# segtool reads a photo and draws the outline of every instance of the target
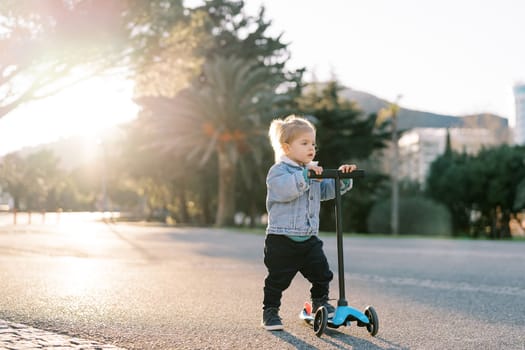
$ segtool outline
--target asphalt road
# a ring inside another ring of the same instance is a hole
[[[308,299],[309,286],[300,274],[285,293],[281,310],[285,332],[267,332],[260,326],[262,287],[265,271],[262,261],[264,236],[240,231],[194,228],[177,228],[131,225],[108,225],[86,220],[81,222],[63,220],[58,224],[0,225],[0,319],[32,326],[37,328],[132,349],[517,349],[525,350],[525,243],[509,242],[345,237],[346,296],[351,306],[361,309],[373,304],[380,319],[379,335],[371,338],[365,328],[353,326],[330,330],[318,339],[310,327],[297,318],[304,301]],[[332,268],[337,277],[335,236],[322,237]],[[339,297],[336,279],[332,285],[331,298]]]

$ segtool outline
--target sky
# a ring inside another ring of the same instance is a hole
[[[394,102],[400,94],[399,104],[405,108],[457,116],[466,114],[490,112],[506,118],[514,125],[515,111],[513,85],[525,80],[525,0],[292,0],[246,0],[246,11],[254,15],[261,4],[266,6],[266,18],[272,20],[271,35],[283,34],[283,41],[288,43],[292,55],[287,68],[307,68],[307,79],[327,80],[335,76],[342,85]],[[34,145],[78,133],[96,140],[98,131],[112,124],[125,122],[134,118],[138,109],[131,101],[133,90],[132,82],[117,79],[109,80],[93,79],[52,98],[27,105],[0,120],[0,155],[27,145]]]

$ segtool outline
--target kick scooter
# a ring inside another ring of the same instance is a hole
[[[337,243],[338,265],[339,297],[334,317],[329,319],[327,310],[323,305],[316,310],[312,310],[312,305],[307,301],[299,317],[309,324],[312,324],[315,334],[319,337],[323,334],[327,326],[331,328],[338,328],[343,325],[348,326],[355,321],[359,327],[366,327],[371,336],[375,336],[379,328],[379,322],[377,314],[372,306],[366,306],[364,313],[350,306],[345,298],[345,284],[344,271],[343,248],[342,215],[341,197],[340,190],[341,190],[340,179],[357,178],[364,177],[365,173],[363,170],[358,170],[348,173],[344,173],[336,169],[324,169],[321,175],[317,175],[312,171],[309,172],[309,178],[326,179],[334,179],[335,183],[335,206],[336,228]]]

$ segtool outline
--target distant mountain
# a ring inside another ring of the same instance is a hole
[[[56,141],[45,144],[23,148],[16,152],[21,156],[25,157],[31,154],[44,150],[50,150],[54,154],[60,158],[60,167],[64,169],[69,170],[94,162],[98,162],[102,161],[104,147],[111,148],[115,141],[123,137],[122,125],[118,125],[107,128],[99,133],[98,138],[87,138],[81,135],[76,135],[60,139]],[[106,149],[107,152],[114,151]]]
[[[503,133],[508,130],[508,120],[499,116],[492,114],[480,114],[465,116],[453,116],[400,108],[398,115],[398,125],[400,130],[410,129],[417,127],[440,128],[450,128],[454,127],[467,128],[487,128],[495,131],[499,130]],[[344,98],[355,102],[361,110],[367,114],[376,113],[383,108],[388,108],[390,102],[379,98],[371,94],[353,89],[347,88],[339,93]]]

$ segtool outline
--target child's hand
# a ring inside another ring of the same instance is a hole
[[[312,164],[310,164],[306,167],[310,170],[315,171],[313,172],[317,175],[321,175],[323,171],[323,168],[320,166]]]
[[[357,169],[357,166],[354,164],[344,164],[339,167],[338,170],[342,171],[344,173],[349,173]]]
[[[308,169],[313,171],[316,175],[321,175],[323,171],[323,168],[320,166],[313,164],[309,164],[307,167]],[[321,181],[322,181],[322,179],[316,179],[314,180]]]

